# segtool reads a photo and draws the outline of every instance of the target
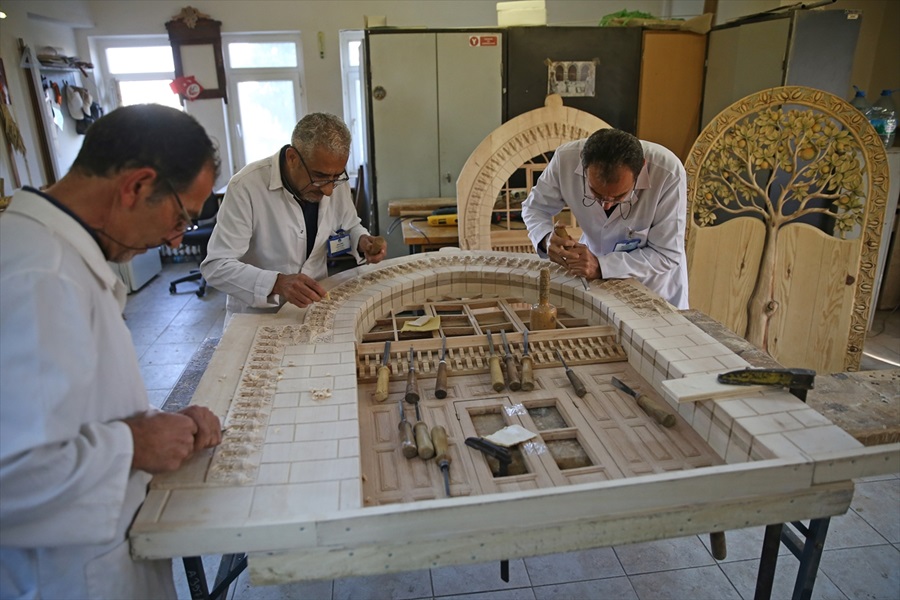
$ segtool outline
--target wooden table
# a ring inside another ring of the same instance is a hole
[[[430,226],[423,216],[422,220],[417,219],[404,221],[402,225],[403,242],[409,246],[411,254],[426,251],[436,250],[443,247],[452,246],[458,246],[458,228],[454,226]]]
[[[432,214],[434,210],[441,208],[454,207],[457,205],[455,197],[440,197],[436,198],[415,198],[391,200],[388,205],[388,215],[392,217],[413,216],[427,216]]]

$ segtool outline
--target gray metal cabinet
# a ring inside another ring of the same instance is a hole
[[[378,217],[378,231],[383,236],[392,219],[387,213],[390,200],[410,198],[455,197],[457,177],[469,155],[485,137],[502,123],[503,89],[503,54],[502,35],[499,31],[471,30],[436,31],[406,30],[379,31],[369,30],[366,34],[367,82],[367,101],[369,120],[369,159],[372,169],[372,195]],[[390,257],[407,253],[399,228],[388,239]]]
[[[701,128],[706,126],[719,112],[747,95],[764,89],[786,85],[800,85],[823,90],[844,98],[850,90],[850,76],[862,18],[860,11],[842,10],[790,10],[783,13],[753,15],[742,20],[713,28],[709,33]]]

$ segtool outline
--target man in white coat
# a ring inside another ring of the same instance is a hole
[[[129,330],[122,317],[127,290],[106,261],[121,262],[164,243],[175,247],[211,192],[218,164],[213,144],[197,121],[180,111],[152,104],[120,108],[92,124],[69,174],[43,192],[27,187],[16,192],[7,210],[0,217],[0,521],[0,598],[175,598],[171,561],[138,561],[130,559],[127,531],[145,497],[151,474],[175,470],[189,457],[222,441],[219,419],[206,408],[190,407],[177,414],[151,411]]]
[[[226,305],[226,325],[235,312],[276,312],[286,301],[303,308],[323,298],[325,291],[316,281],[327,276],[327,259],[342,254],[352,254],[360,263],[362,254],[369,263],[379,263],[386,255],[386,247],[375,240],[362,225],[351,200],[345,167],[349,156],[351,138],[348,128],[338,117],[324,113],[313,113],[301,119],[293,131],[290,144],[284,146],[273,156],[247,165],[230,180],[201,270],[209,284],[228,294]]]
[[[686,173],[679,159],[669,150],[657,144],[640,140],[628,133],[617,129],[601,129],[586,139],[568,143],[559,147],[523,205],[523,219],[538,254],[566,267],[569,273],[592,280],[634,278],[679,309],[688,308],[687,265],[684,242],[686,211]],[[567,205],[584,233],[578,242],[554,234],[553,218]]]

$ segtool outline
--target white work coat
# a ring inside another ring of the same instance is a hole
[[[174,598],[171,561],[132,561],[126,532],[146,494],[149,474],[131,469],[133,446],[130,428],[120,420],[149,410],[149,405],[130,334],[122,318],[126,290],[111,269],[95,240],[75,219],[38,193],[18,190],[6,212],[0,216],[0,398],[0,598]]]
[[[553,217],[568,205],[584,233],[580,240],[598,260],[603,279],[634,278],[679,309],[688,308],[688,279],[684,239],[686,220],[686,173],[680,161],[671,151],[655,143],[641,141],[646,162],[636,181],[635,192],[636,199],[631,206],[619,206],[608,217],[599,202],[586,207],[583,201],[586,188],[581,160],[581,153],[585,139],[560,145],[523,205],[522,215],[531,240],[539,256],[546,258],[547,254],[537,246],[552,230]],[[616,245],[630,239],[639,239],[638,247],[630,251],[615,251]]]
[[[226,324],[233,313],[250,312],[275,312],[286,301],[272,292],[278,273],[291,274],[303,273],[316,280],[327,277],[327,239],[339,229],[347,231],[351,238],[351,254],[360,262],[357,250],[360,237],[369,233],[362,225],[350,196],[349,184],[335,187],[332,196],[326,196],[320,201],[317,234],[312,253],[307,257],[307,228],[301,207],[282,183],[279,161],[280,151],[273,156],[247,165],[230,180],[208,248],[207,258],[202,263],[201,270],[208,283],[228,295]]]

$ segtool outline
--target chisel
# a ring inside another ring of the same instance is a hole
[[[401,420],[398,427],[400,438],[400,445],[403,456],[409,459],[415,457],[418,453],[413,433],[413,427],[406,418],[402,399],[398,399],[399,409],[400,407]]]
[[[417,422],[414,427],[414,432],[418,456],[425,461],[435,456],[435,449],[429,434],[428,426],[421,420],[420,407],[418,401],[415,404]]]
[[[565,370],[566,374],[574,389],[577,396],[582,398],[586,393],[586,389],[583,383],[576,373],[569,368],[565,362],[559,350],[557,348],[556,353]]]
[[[447,497],[451,497],[449,478],[449,467],[452,460],[448,452],[448,444],[446,431],[443,427],[438,425],[433,427],[431,431],[431,437],[436,455],[436,461],[443,475],[445,491]]]
[[[489,362],[491,379],[493,390],[498,392],[503,390],[505,387],[505,383],[500,363],[500,359],[498,355],[495,355],[491,332],[487,330],[487,337],[489,345],[490,355]]]
[[[442,399],[447,396],[447,380],[448,376],[446,358],[446,337],[442,335],[442,342],[441,353],[436,377],[435,394],[435,398]]]
[[[524,391],[531,391],[534,389],[533,372],[533,358],[529,355],[528,334],[528,330],[524,329],[524,351],[521,360],[522,367],[521,382],[521,389]]]
[[[409,403],[413,404],[418,402],[420,398],[418,393],[417,378],[415,370],[415,365],[413,347],[410,345],[409,356],[409,366],[407,384],[405,396],[405,400]]]
[[[389,361],[391,341],[386,341],[383,353],[382,365],[378,368],[376,390],[373,397],[376,402],[384,402],[388,396],[390,372]]]
[[[572,240],[565,226],[560,224],[554,224],[554,233],[559,237],[566,239]],[[589,290],[589,285],[587,279],[584,277],[579,277],[583,285],[585,290]]]
[[[504,330],[501,330],[501,336],[505,352],[506,372],[510,390],[517,391],[521,388],[521,382],[515,363],[514,357],[510,351],[510,348]]]
[[[614,386],[634,398],[639,407],[659,424],[668,428],[674,426],[676,422],[676,418],[673,414],[666,411],[659,406],[653,400],[634,390],[617,378],[613,376],[610,381]]]

